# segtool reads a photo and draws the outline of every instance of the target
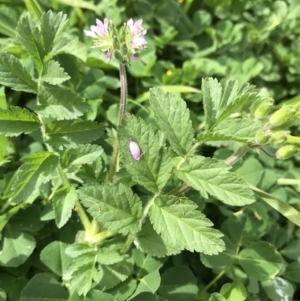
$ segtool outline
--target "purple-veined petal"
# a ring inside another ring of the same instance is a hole
[[[132,156],[135,160],[139,161],[140,159],[141,154],[140,153],[140,149],[136,142],[135,142],[131,139],[130,138],[129,146],[130,152]]]

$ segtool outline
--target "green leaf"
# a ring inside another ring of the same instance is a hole
[[[5,86],[7,86],[17,91],[22,91],[32,93],[37,93],[37,84],[31,76],[27,71],[22,65],[18,59],[12,55],[5,52],[0,52],[0,83]]]
[[[84,76],[78,86],[77,90],[83,98],[90,100],[93,99],[98,99],[102,97],[106,90],[106,79],[105,75],[103,71],[98,69],[90,69],[89,71],[84,74]]]
[[[269,205],[295,224],[300,227],[300,212],[293,207],[288,204],[265,192],[251,185],[251,189],[261,198]]]
[[[41,211],[41,207],[40,205],[32,204],[31,206],[19,211],[12,219],[13,224],[18,227],[19,230],[24,231],[32,232],[36,232],[40,230],[44,227],[45,223],[45,222],[41,221],[40,217]]]
[[[105,290],[113,288],[121,282],[125,281],[132,273],[133,269],[133,261],[130,259],[125,259],[121,261],[112,265],[101,265],[99,272],[100,281],[99,283],[99,287],[101,290]]]
[[[0,108],[0,132],[8,136],[17,136],[23,133],[30,133],[40,128],[40,124],[38,118],[32,113],[25,108],[15,107],[11,107],[8,109],[4,109]]]
[[[77,194],[75,188],[73,187],[67,188],[69,187],[63,187],[58,190],[55,193],[53,197],[53,205],[55,213],[55,219],[57,227],[60,228],[64,226],[71,216],[72,215],[72,211],[74,207],[77,200]]]
[[[119,253],[108,248],[100,248],[97,254],[97,262],[102,265],[112,265],[116,263],[120,262],[124,259]]]
[[[95,145],[87,144],[74,149],[67,149],[64,153],[62,159],[62,165],[65,169],[66,168],[70,166],[79,166],[85,164],[90,164],[100,157],[103,152],[103,148],[101,146]]]
[[[221,269],[225,268],[228,264],[235,261],[236,251],[238,247],[238,246],[233,244],[226,235],[225,237],[224,235],[223,240],[225,243],[226,248],[223,252],[216,255],[211,255],[201,254],[201,261],[206,267],[216,269]]]
[[[67,266],[71,263],[71,258],[67,255],[65,251],[68,246],[68,245],[59,241],[54,241],[50,243],[41,251],[40,258],[43,264],[44,264],[52,271],[56,274],[60,276],[62,276],[66,270]]]
[[[220,84],[221,83],[218,83],[217,79],[209,78],[205,78],[203,79],[202,80],[202,84],[201,88],[203,97],[203,103],[205,115],[206,130],[209,130],[215,125],[216,121],[217,110],[219,109],[220,104],[221,100],[222,88]]]
[[[123,162],[124,166],[130,175],[132,175],[134,181],[145,187],[148,190],[154,192],[158,192],[163,189],[170,177],[172,167],[170,155],[165,148],[161,131],[155,134],[153,129],[142,120],[129,115],[128,117],[124,118],[122,127],[119,130],[118,136],[120,145],[120,150],[123,157]],[[139,161],[135,160],[130,153],[129,147],[130,139],[137,143],[140,149],[141,157]]]
[[[129,277],[128,279],[122,282],[107,292],[110,293],[113,297],[114,295],[113,300],[126,301],[127,301],[129,297],[133,294],[137,286],[137,280],[133,278]],[[97,301],[99,300],[94,300]]]
[[[228,118],[216,125],[211,131],[199,134],[197,138],[198,142],[215,141],[226,141],[231,140],[246,143],[253,142],[256,134],[259,129],[261,129],[261,122],[254,120],[243,118],[244,119],[232,118]]]
[[[290,263],[286,268],[285,272],[284,273],[284,277],[289,280],[293,282],[300,283],[299,275],[300,271],[300,262],[295,261],[295,262]],[[298,251],[299,254],[299,250],[295,250]]]
[[[41,33],[43,37],[44,45],[45,49],[45,53],[49,56],[49,53],[53,51],[57,43],[61,41],[61,37],[63,30],[67,24],[67,15],[61,12],[55,15],[53,14],[51,10],[50,9],[47,13],[43,13],[41,21]]]
[[[58,85],[64,82],[69,79],[70,79],[70,77],[64,70],[59,64],[57,61],[51,60],[44,64],[42,78],[41,76],[42,81],[46,82],[53,85]]]
[[[262,287],[267,296],[272,300],[276,301],[289,300],[293,300],[293,297],[295,290],[292,284],[288,281],[283,278],[279,277],[275,277],[274,279],[261,282]],[[298,270],[298,274],[295,274],[295,278],[292,279],[296,281],[299,277],[299,272]]]
[[[149,255],[148,255],[137,249],[133,249],[132,252],[132,257],[134,261],[136,266],[135,271],[137,278],[141,278],[154,271],[160,269],[163,265],[165,259],[161,259],[155,258]]]
[[[49,117],[53,118],[57,120],[74,119],[78,117],[83,115],[90,108],[89,104],[84,102],[77,94],[70,90],[63,87],[53,87],[49,85],[43,85],[39,94],[39,104],[33,108],[42,115],[41,116],[48,118]]]
[[[96,264],[97,253],[98,249],[92,246],[85,244],[75,244],[69,246],[66,250],[67,255],[74,258],[69,265],[63,276],[63,280],[67,282],[70,290],[72,291],[76,290],[79,295],[86,295],[90,290],[92,286],[93,282],[99,282],[100,278],[99,277],[98,272],[95,266]],[[73,257],[77,254],[76,258]]]
[[[273,279],[277,275],[281,268],[282,263],[282,259],[280,254],[274,247],[274,246],[267,242],[261,241],[250,244],[247,248],[245,248],[239,253],[238,258],[240,264],[247,274],[249,276],[255,279],[263,281],[264,280]]]
[[[220,291],[221,294],[229,301],[242,301],[246,300],[247,296],[247,291],[243,283],[239,280],[236,280],[232,283],[227,283],[223,285]]]
[[[196,300],[196,296],[198,289],[197,280],[192,271],[186,266],[180,265],[169,268],[161,275],[162,282],[158,290],[158,295],[159,295],[165,298],[165,300],[180,301],[184,300],[185,301],[192,301]]]
[[[10,196],[13,202],[18,203],[26,200],[30,195],[34,194],[41,184],[46,182],[50,180],[51,176],[55,169],[58,163],[58,156],[52,153],[48,152],[39,152],[22,157],[22,161],[24,162],[21,166],[17,171],[11,181],[13,183],[12,188],[12,192]]]
[[[208,301],[228,301],[224,296],[219,293],[213,293],[209,299]]]
[[[141,231],[139,231],[136,237],[135,242],[138,248],[140,248],[142,251],[147,253],[153,256],[160,257],[164,257],[168,255],[174,255],[179,253],[183,249],[179,246],[174,246],[167,242],[159,235],[157,233],[153,228],[153,226],[149,223],[145,223],[143,226]]]
[[[42,69],[43,63],[43,59],[45,55],[43,47],[41,40],[41,34],[36,20],[33,15],[28,13],[18,22],[17,31],[17,37],[18,41],[23,49],[30,55],[38,70]]]
[[[227,223],[227,227],[232,241],[236,242],[240,246],[244,245],[248,245],[250,242],[259,240],[259,238],[266,234],[267,225],[266,221],[264,221],[262,217],[258,215],[258,213],[251,209],[245,208],[244,210],[237,213],[228,217]],[[255,229],[255,231],[252,230]]]
[[[202,81],[202,91],[205,114],[206,130],[210,130],[229,116],[234,113],[235,113],[245,105],[247,104],[256,102],[260,97],[257,91],[255,91],[255,87],[249,84],[244,84],[238,89],[237,81],[228,81],[225,85],[223,89],[220,83],[216,79],[210,78],[204,78]],[[226,126],[225,131],[226,133]]]
[[[102,135],[103,131],[103,125],[99,124],[95,122],[87,121],[74,121],[65,120],[61,121],[55,121],[47,125],[46,133],[49,137],[49,144],[59,148],[62,146],[76,147],[77,145],[89,143],[92,141],[96,140]]]
[[[257,185],[260,183],[262,176],[264,173],[264,168],[260,162],[257,159],[253,158],[248,158],[242,162],[242,166],[241,166],[235,170],[235,172],[243,177],[249,184],[253,185]]]
[[[16,35],[16,31],[15,29],[17,25],[17,22],[19,18],[19,12],[15,9],[11,7],[6,6],[2,6],[4,7],[1,7],[0,16],[0,33],[13,39]]]
[[[232,94],[228,99],[226,103],[226,107],[224,104],[223,106],[217,113],[217,123],[219,123],[225,119],[232,114],[235,113],[244,106],[248,104],[254,103],[260,99],[261,97],[255,89],[255,86],[253,86],[247,83],[246,83],[242,85],[238,91],[234,88],[232,91]],[[225,87],[225,91],[231,84],[227,82],[227,86]]]
[[[43,300],[48,301],[68,301],[69,298],[67,290],[54,278],[48,274],[40,274],[35,275],[29,282],[22,291],[20,301],[39,301]]]
[[[297,239],[289,241],[289,243],[286,247],[281,250],[281,254],[287,258],[292,260],[296,260],[300,259],[300,255],[299,251],[300,247],[300,238]]]
[[[139,279],[139,283],[135,292],[128,300],[130,300],[132,299],[143,292],[149,292],[153,294],[156,292],[160,285],[161,280],[160,278],[160,274],[158,270],[156,270],[152,272],[143,277],[144,278]]]
[[[142,215],[142,204],[139,198],[126,186],[122,184],[114,185],[108,184],[100,185],[94,184],[92,185],[86,185],[79,189],[78,194],[84,206],[89,209],[87,211],[98,221],[105,227],[109,229],[126,235],[130,233],[134,234],[139,231],[141,227],[140,223],[140,219]]]
[[[255,201],[254,195],[242,177],[233,172],[229,172],[228,167],[221,161],[214,159],[197,156],[197,157],[188,158],[180,167],[180,169],[176,171],[177,176],[188,184],[188,185],[201,192],[202,195],[207,198],[207,193],[208,193],[214,196],[224,203],[235,206],[241,206],[252,203]]]
[[[1,253],[0,260],[0,265],[7,267],[17,267],[23,264],[28,258],[32,253],[35,247],[36,243],[34,237],[28,233],[20,231],[16,225],[10,223],[6,225],[3,236],[0,253]]]
[[[79,296],[75,291],[69,299],[68,301],[100,301],[98,300],[105,301],[112,301],[117,300],[112,295],[105,293],[99,290],[93,289],[91,291],[90,290],[86,296]]]
[[[162,196],[156,199],[149,212],[150,219],[156,232],[162,236],[167,243],[177,247],[177,248],[200,252],[211,255],[216,254],[224,250],[224,243],[220,238],[223,234],[217,230],[211,228],[212,222],[205,217],[200,211],[196,210],[197,206],[196,204],[184,198],[180,199],[172,196]]]
[[[192,123],[191,123],[189,110],[187,109],[186,104],[182,99],[178,98],[173,94],[169,93],[164,93],[162,89],[156,88],[150,89],[150,103],[154,112],[156,120],[160,128],[167,136],[170,142],[171,146],[177,154],[184,156],[189,152],[192,146],[194,136],[193,133]]]

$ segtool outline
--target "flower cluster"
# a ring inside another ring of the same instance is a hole
[[[145,48],[147,42],[144,37],[147,31],[142,26],[143,19],[140,19],[134,22],[133,19],[129,19],[126,24],[124,24],[118,32],[115,27],[106,17],[103,22],[97,19],[96,20],[96,26],[92,25],[89,30],[84,30],[85,35],[94,38],[94,46],[100,49],[101,51],[106,52],[106,58],[109,59],[113,57],[115,58],[123,64],[129,63],[131,59],[135,60],[137,59],[135,55],[141,50]]]

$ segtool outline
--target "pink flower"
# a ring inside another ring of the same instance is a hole
[[[103,22],[97,19],[96,20],[97,26],[93,25],[90,28],[90,30],[84,30],[84,34],[95,39],[94,44],[95,47],[99,47],[101,51],[107,52],[106,57],[106,58],[110,58],[111,54],[110,48],[111,50],[113,43],[109,30],[109,21],[106,17]]]
[[[130,138],[129,147],[130,152],[132,156],[135,160],[139,161],[141,156],[140,151],[140,149],[137,143],[135,142]]]
[[[134,49],[143,49],[147,43],[147,42],[144,37],[145,33],[146,35],[147,30],[142,28],[142,24],[143,20],[142,19],[138,19],[135,23],[131,17],[127,22],[127,25],[130,31],[131,36],[130,39],[131,44]]]

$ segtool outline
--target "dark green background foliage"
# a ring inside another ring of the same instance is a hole
[[[263,125],[249,113],[252,103],[266,97],[274,98],[276,108],[286,104],[294,105],[300,101],[300,0],[247,0],[101,0],[97,1],[71,0],[1,0],[0,5],[0,175],[0,301],[38,301],[155,300],[190,301],[194,300],[229,301],[300,300],[300,235],[299,154],[286,161],[279,161],[263,152],[250,151],[230,169],[225,160],[244,144],[254,142],[256,133]],[[138,55],[138,61],[128,66],[128,111],[132,114],[126,117],[118,132],[122,168],[115,174],[114,185],[105,183],[118,121],[120,83],[117,62],[105,60],[103,53],[92,47],[93,40],[83,35],[83,30],[106,17],[119,27],[130,18],[142,18],[148,47]],[[101,233],[94,223],[95,236],[87,238],[74,207],[78,208],[78,197],[89,214],[105,228]],[[140,161],[133,161],[128,149],[129,138],[135,140],[143,153]],[[193,188],[179,197],[173,195],[183,182]],[[290,129],[295,136],[300,135],[297,123]],[[152,206],[143,217],[145,205],[150,200]],[[228,118],[234,113],[243,118]],[[274,153],[274,148],[266,147],[268,152]],[[129,239],[133,247],[126,246]]]

